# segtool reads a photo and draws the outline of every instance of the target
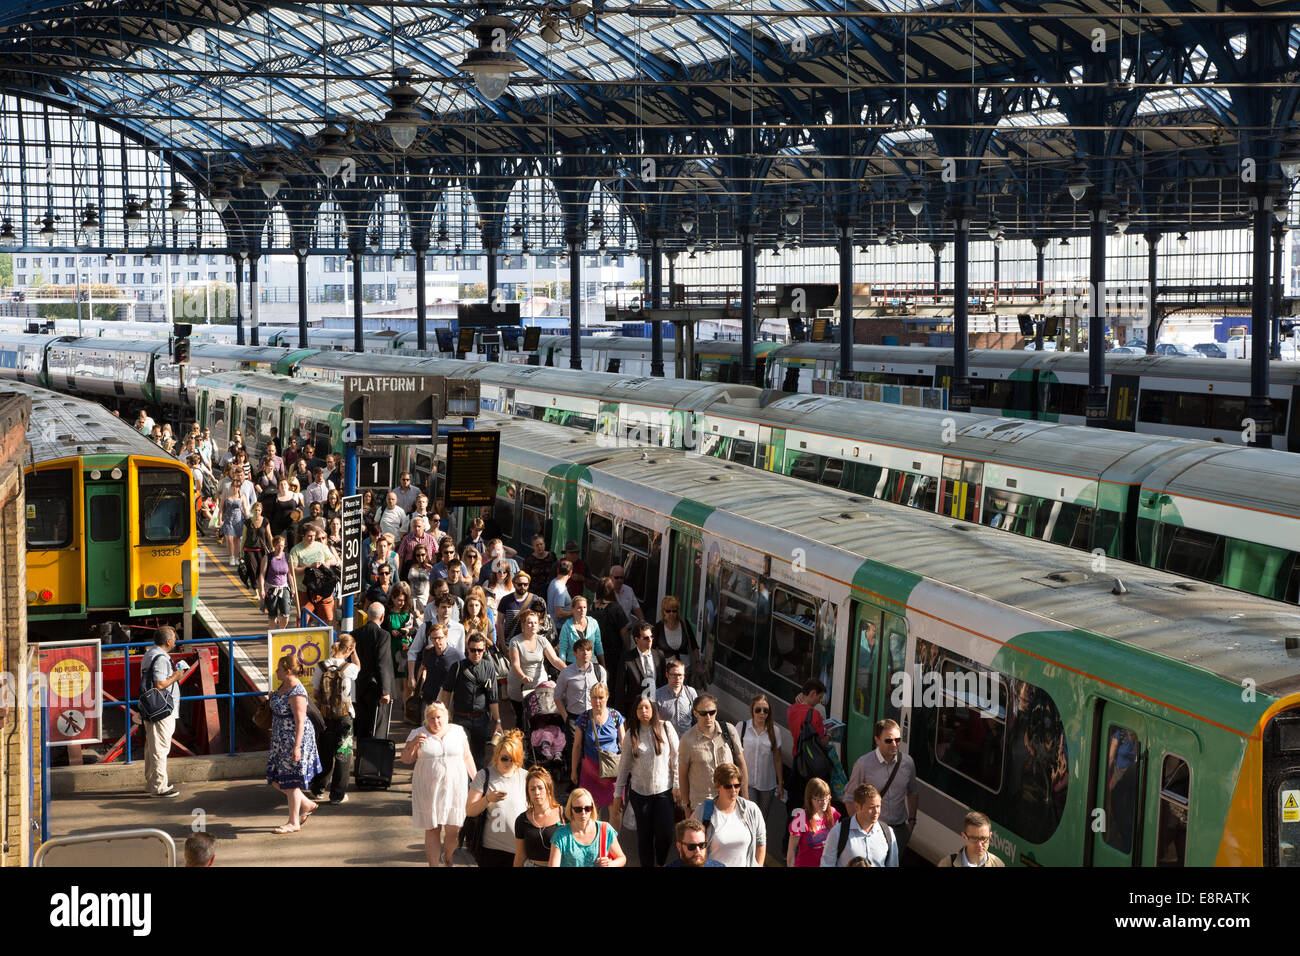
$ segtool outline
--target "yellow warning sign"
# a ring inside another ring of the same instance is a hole
[[[1282,795],[1282,823],[1300,823],[1300,790],[1283,790]]]
[[[26,518],[30,520],[36,518],[36,508],[34,504],[26,504]]]

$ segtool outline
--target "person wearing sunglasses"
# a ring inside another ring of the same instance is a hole
[[[525,772],[523,765],[523,734],[518,730],[510,730],[496,744],[491,763],[480,770],[470,785],[466,811],[467,817],[480,817],[476,856],[480,867],[491,868],[513,868],[516,853],[515,822],[526,809]]]
[[[711,694],[700,694],[693,708],[698,723],[682,736],[679,745],[679,785],[687,815],[706,800],[717,795],[714,781],[716,769],[723,764],[737,766],[743,786],[741,792],[747,792],[748,771],[741,742],[735,728],[718,718],[718,701]]]
[[[765,821],[758,805],[741,797],[742,779],[740,768],[731,763],[722,763],[714,770],[713,780],[718,796],[705,800],[699,808],[698,818],[704,826],[709,845],[709,857],[728,867],[760,867],[764,865],[767,838]]]
[[[487,638],[478,633],[466,639],[466,659],[455,664],[447,674],[439,700],[450,709],[452,722],[464,728],[470,742],[472,755],[477,763],[484,762],[482,756],[494,732],[501,729],[498,696],[497,669],[495,663],[485,657]]]
[[[666,864],[666,868],[686,868],[723,867],[723,864],[709,857],[708,852],[708,841],[704,826],[698,819],[688,818],[676,824],[676,845],[678,852],[678,858]]]
[[[564,815],[567,823],[556,831],[552,839],[549,863],[550,867],[624,867],[627,861],[619,843],[617,833],[613,826],[597,819],[595,801],[588,790],[578,787],[571,792],[566,803]]]
[[[766,695],[759,693],[750,699],[750,719],[740,723],[738,727],[746,763],[750,773],[749,780],[748,799],[757,804],[766,820],[774,803],[780,799],[780,793],[783,788],[783,751],[785,747],[784,732],[772,717],[771,706]]]
[[[882,803],[881,819],[892,828],[897,839],[900,857],[906,849],[916,821],[919,803],[916,769],[913,759],[901,750],[901,731],[896,721],[887,718],[876,722],[874,729],[875,748],[857,759],[851,770],[844,791],[845,795],[853,794],[862,783],[871,784],[876,790]],[[848,813],[854,813],[857,809],[850,800],[846,800]]]

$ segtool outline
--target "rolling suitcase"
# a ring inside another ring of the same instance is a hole
[[[375,736],[358,740],[355,752],[355,778],[358,789],[386,789],[391,785],[397,747],[388,737],[391,721],[392,701],[385,703],[380,703],[376,711],[374,732]]]

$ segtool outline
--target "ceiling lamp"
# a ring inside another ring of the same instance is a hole
[[[531,251],[531,247],[529,242],[525,239],[521,245],[520,251],[522,255],[526,255]]]
[[[282,186],[286,183],[284,176],[280,173],[274,161],[267,158],[253,177],[253,181],[259,185],[267,199],[274,199]]]
[[[1067,187],[1069,193],[1074,202],[1082,199],[1091,185],[1086,176],[1086,168],[1083,163],[1076,163],[1071,166]]]
[[[607,248],[607,242],[606,238],[602,234],[600,241],[598,245],[598,251],[603,253]]]
[[[449,235],[445,223],[440,228],[437,234],[437,242],[440,247],[443,247],[449,240]]]
[[[1062,236],[1060,240],[1058,245],[1062,247],[1068,247],[1070,244],[1067,236]]]
[[[373,253],[378,252],[381,244],[381,232],[377,229],[369,233],[368,240],[368,244],[369,250]]]
[[[1126,233],[1131,223],[1126,211],[1122,209],[1115,221],[1115,225],[1117,232],[1121,235]]]
[[[691,258],[695,257],[695,253],[697,246],[696,242],[694,238],[688,238],[685,244],[685,248]]]
[[[510,268],[514,259],[511,254],[508,253],[504,255],[502,262],[504,267]]]
[[[778,251],[786,247],[786,240],[784,236],[778,236],[775,241],[775,247]]]
[[[514,23],[506,17],[495,15],[480,17],[469,27],[478,39],[478,46],[469,52],[459,66],[460,70],[472,77],[480,94],[489,101],[495,101],[504,93],[510,81],[511,74],[524,71],[526,67],[508,49],[497,49],[499,36],[513,37],[516,32]]]
[[[57,237],[57,232],[54,226],[54,217],[48,215],[41,220],[43,224],[38,234],[41,238],[51,242]]]
[[[791,227],[797,226],[800,221],[802,216],[802,212],[799,206],[793,203],[789,203],[784,209],[782,214],[785,224]]]
[[[97,230],[101,227],[97,211],[93,205],[87,205],[80,224],[82,232],[89,233]]]
[[[690,236],[696,230],[697,220],[694,212],[688,209],[680,219],[680,226],[683,232]]]
[[[394,84],[387,92],[386,96],[392,104],[392,108],[386,113],[380,123],[387,128],[395,144],[400,150],[405,151],[413,144],[421,126],[426,120],[424,113],[414,105],[420,100],[420,93],[408,83],[414,73],[409,67],[400,67],[393,70]]]
[[[16,235],[10,218],[6,217],[0,227],[0,246],[10,247],[18,244],[18,238]]]
[[[128,196],[123,212],[123,219],[125,224],[132,224],[140,222],[143,218],[141,214],[141,205],[134,196]]]
[[[1178,234],[1177,241],[1181,244],[1186,244],[1189,239],[1188,233],[1185,231],[1183,231]]]
[[[987,235],[992,240],[997,240],[1002,234],[1002,228],[996,216],[993,216],[990,220],[987,227]]]
[[[622,263],[621,255],[615,254],[611,259],[611,265],[616,268],[621,267]]]
[[[179,224],[190,211],[185,192],[180,186],[173,188],[170,201],[167,207],[166,212],[173,222]]]
[[[522,219],[517,218],[513,225],[511,233],[512,237],[521,237],[523,234],[523,228]]]
[[[908,191],[907,206],[913,216],[919,216],[924,208],[924,196],[922,187],[918,184],[910,187]]]
[[[592,215],[589,229],[589,233],[592,238],[599,240],[603,240],[603,218],[598,211]],[[602,248],[605,247],[602,242]]]
[[[883,245],[887,243],[890,237],[889,230],[881,230],[876,237],[877,244]]]
[[[1294,132],[1284,141],[1284,147],[1278,158],[1278,162],[1283,175],[1288,181],[1295,179],[1300,172],[1300,141]]]
[[[1276,221],[1284,224],[1288,216],[1288,208],[1285,196],[1279,196],[1274,199],[1273,212]]]
[[[326,126],[320,133],[321,144],[315,154],[315,159],[326,179],[331,179],[339,173],[343,163],[348,157],[348,153],[344,145],[345,132],[332,124]]]
[[[209,196],[209,201],[217,213],[223,213],[228,207],[233,197],[230,188],[230,181],[223,176],[217,176],[212,181],[212,186]]]

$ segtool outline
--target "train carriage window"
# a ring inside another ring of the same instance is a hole
[[[752,466],[754,464],[755,448],[755,443],[751,441],[737,438],[733,440],[729,457],[730,461]]]
[[[1284,600],[1290,603],[1300,603],[1300,553],[1293,553],[1293,561],[1283,596]]]
[[[621,536],[621,561],[625,571],[625,584],[630,587],[643,606],[651,611],[657,611],[658,570],[658,535],[651,531],[631,524],[623,524]]]
[[[331,453],[331,444],[332,434],[329,424],[319,421],[314,423],[312,434],[315,447],[315,456],[323,460],[326,455]]]
[[[1218,578],[1223,556],[1223,541],[1221,537],[1212,533],[1189,528],[1163,525],[1161,531],[1160,566],[1166,571],[1202,580],[1214,580]]]
[[[1067,502],[1039,498],[1040,502],[1035,524],[1040,531],[1037,535],[1044,540],[1078,549],[1086,549],[1091,539],[1091,529],[1094,508]]]
[[[858,626],[856,660],[852,705],[859,714],[869,719],[872,717],[872,709],[874,672],[879,640],[878,618],[881,614],[873,609],[864,608],[860,614]]]
[[[900,699],[895,695],[895,690],[903,686],[907,662],[907,632],[905,619],[895,615],[885,614],[883,618],[884,630],[884,648],[888,655],[885,665],[885,686],[888,692],[883,698],[882,716],[901,722],[902,712]]]
[[[945,658],[938,669],[943,689],[936,723],[935,752],[937,761],[996,794],[1002,786],[1006,715],[1004,690],[1000,676],[978,665]]]
[[[514,534],[516,505],[515,498],[515,488],[511,483],[503,481],[499,485],[493,513],[493,517],[501,538],[506,541],[512,540]]]
[[[120,494],[115,493],[97,495],[89,500],[87,520],[89,539],[93,542],[119,542],[122,538],[122,507]]]
[[[717,643],[750,660],[754,656],[755,632],[759,615],[760,588],[757,576],[747,571],[724,564],[721,570],[720,604],[717,625]]]
[[[613,523],[611,518],[592,511],[589,516],[588,522],[586,548],[584,554],[584,559],[588,569],[589,581],[607,576],[613,561]]]
[[[1248,541],[1224,537],[1222,573],[1214,579],[1225,586],[1271,597],[1276,597],[1285,580],[1282,573],[1287,568],[1294,553],[1284,549]]]
[[[58,468],[28,473],[25,479],[26,527],[27,550],[46,550],[66,547],[72,542],[72,474],[69,468]]]
[[[249,455],[251,461],[257,461],[260,449],[258,442],[258,409],[256,405],[251,404],[245,406],[245,412],[242,433],[243,444]]]
[[[258,429],[259,446],[264,447],[271,439],[272,428],[276,426],[276,411],[270,407],[262,407],[259,414]]]
[[[547,495],[543,492],[521,486],[522,508],[522,516],[519,540],[521,553],[531,553],[532,540],[538,533],[547,539]],[[547,542],[548,549],[551,544],[548,537]]]
[[[188,538],[192,511],[189,476],[184,471],[156,468],[141,468],[138,474],[140,529],[141,543],[156,545],[181,543]]]
[[[820,479],[820,484],[838,488],[843,478],[845,466],[844,460],[833,458],[827,458]]]
[[[1181,867],[1185,865],[1190,803],[1190,772],[1187,763],[1177,756],[1167,754],[1163,757],[1156,838],[1155,861],[1156,867]]]
[[[1204,427],[1207,422],[1211,420],[1210,409],[1210,398],[1209,394],[1187,393],[1178,393],[1175,414],[1175,424],[1197,427]]]
[[[772,593],[771,634],[768,666],[772,673],[783,678],[796,688],[813,675],[816,646],[816,607],[811,599],[782,587],[776,587]]]
[[[798,453],[792,452],[787,454],[787,467],[789,476],[808,481],[815,481],[821,468],[821,457],[811,453]]]
[[[871,497],[879,497],[884,470],[879,467],[858,462],[847,462],[840,488],[847,491]]]
[[[1222,395],[1214,396],[1211,406],[1211,412],[1208,422],[1210,428],[1221,430],[1238,431],[1242,429],[1243,419],[1247,417],[1247,398],[1243,396]]]
[[[1107,733],[1107,761],[1105,781],[1105,828],[1103,839],[1109,845],[1125,854],[1131,853],[1137,813],[1142,809],[1138,806],[1141,742],[1136,732],[1117,724],[1111,724]]]
[[[217,398],[213,401],[209,427],[218,446],[228,444],[229,434],[227,428],[228,410],[226,398]]]
[[[1034,531],[1034,519],[1039,501],[1036,497],[990,488],[985,490],[982,523],[990,527],[997,528],[1021,535],[1032,535]]]

